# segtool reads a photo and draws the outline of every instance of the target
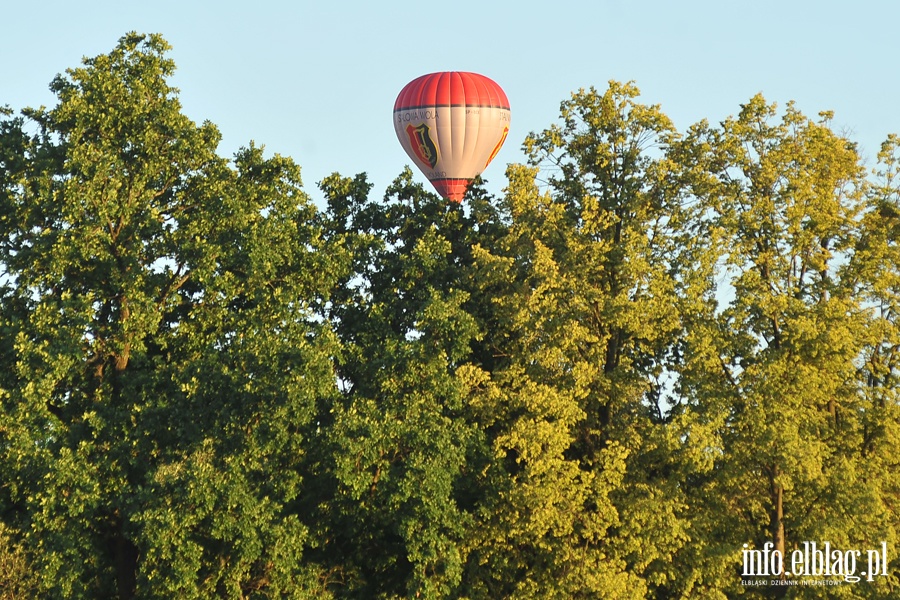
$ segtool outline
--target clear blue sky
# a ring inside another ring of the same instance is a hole
[[[292,156],[302,167],[305,188],[319,199],[315,183],[334,170],[348,176],[366,170],[378,196],[409,161],[395,138],[390,114],[399,89],[414,77],[438,70],[468,70],[490,76],[505,89],[512,105],[512,128],[505,147],[484,175],[492,192],[499,193],[505,183],[504,164],[524,161],[520,145],[528,133],[546,128],[558,118],[559,103],[580,86],[604,89],[608,80],[636,81],[646,103],[659,104],[681,130],[704,117],[715,123],[736,112],[757,91],[781,105],[793,99],[808,116],[834,109],[836,126],[860,144],[870,164],[887,133],[900,132],[900,1],[833,1],[639,1],[609,0],[381,2],[357,0],[241,1],[78,2],[53,1],[9,3],[2,10],[4,30],[0,38],[0,103],[16,109],[55,102],[47,87],[54,75],[79,64],[82,57],[108,52],[127,31],[159,32],[170,42],[185,114],[197,121],[212,120],[224,134],[220,152],[226,156],[253,140],[271,152]]]

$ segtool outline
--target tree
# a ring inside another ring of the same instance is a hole
[[[658,107],[640,105],[636,86],[612,82],[605,93],[581,90],[561,105],[562,123],[526,140],[532,163],[549,175],[548,192],[540,193],[536,168],[512,167],[505,205],[512,219],[508,234],[493,246],[478,248],[476,258],[482,290],[491,290],[499,316],[486,334],[507,358],[480,387],[480,402],[492,401],[488,424],[494,455],[478,550],[483,565],[478,597],[638,597],[664,591],[677,574],[670,560],[687,541],[688,516],[676,474],[684,467],[678,453],[678,428],[668,425],[676,413],[666,406],[665,380],[692,307],[704,301],[711,265],[696,234],[690,208],[683,202],[687,188],[664,154],[677,135]]]
[[[718,441],[710,450],[717,455],[713,475],[696,488],[695,502],[716,506],[706,527],[710,560],[724,548],[761,547],[767,541],[784,557],[804,541],[828,541],[843,548],[876,547],[881,539],[894,537],[892,520],[876,498],[882,497],[880,478],[869,472],[862,445],[866,423],[873,415],[861,392],[859,362],[866,355],[873,323],[851,266],[858,264],[859,214],[866,183],[855,145],[829,128],[830,113],[822,113],[820,122],[809,120],[790,103],[778,121],[775,107],[758,95],[742,106],[740,114],[711,131],[704,123],[691,131],[695,157],[712,176],[700,193],[722,239],[723,272],[731,278],[731,298],[708,326],[690,340],[686,389],[692,399],[691,408],[701,422],[715,424]],[[740,589],[723,581],[720,589]]]
[[[472,471],[480,453],[481,434],[465,401],[458,373],[470,361],[480,333],[472,315],[465,273],[478,227],[462,210],[413,184],[408,168],[390,187],[381,202],[368,200],[370,188],[363,175],[351,180],[334,174],[320,184],[328,199],[327,227],[331,241],[351,249],[352,267],[334,291],[328,315],[342,342],[338,373],[344,392],[339,402],[323,408],[324,444],[321,448],[321,500],[315,509],[325,562],[341,575],[334,589],[340,597],[378,598],[409,597],[439,598],[456,595],[466,557],[465,541],[471,535]]]
[[[316,587],[316,570],[302,560],[308,533],[291,506],[301,493],[303,450],[317,399],[334,393],[332,337],[316,315],[336,270],[327,254],[316,251],[321,237],[314,223],[314,210],[300,187],[299,169],[287,158],[266,159],[254,145],[237,154],[233,166],[214,152],[220,136],[212,124],[196,125],[181,113],[175,90],[166,83],[174,68],[162,37],[128,34],[110,54],[95,57],[52,82],[58,106],[6,117],[0,130],[0,161],[2,165],[0,259],[5,277],[2,415],[0,419],[0,465],[4,482],[0,518],[22,535],[47,597],[205,597],[211,594],[263,597],[309,591]]]
[[[113,50],[52,81],[59,102],[51,109],[0,110],[0,597],[97,598],[723,598],[764,593],[741,585],[742,549],[770,544],[784,556],[809,540],[845,549],[894,548],[898,539],[898,361],[900,357],[900,137],[889,137],[869,178],[852,142],[832,130],[829,112],[812,121],[790,104],[781,112],[758,95],[716,127],[702,121],[680,134],[658,106],[643,105],[633,83],[579,91],[562,103],[560,122],[525,139],[529,165],[510,165],[503,197],[492,197],[476,182],[460,206],[423,191],[407,169],[376,199],[365,176],[331,175],[319,183],[327,206],[319,212],[304,192],[297,164],[251,143],[229,160],[217,156],[218,131],[182,115],[163,38],[128,33]],[[892,554],[886,578],[828,589],[836,597],[892,597],[900,587]],[[783,588],[782,593],[814,597],[820,588]]]
[[[8,527],[0,523],[0,600],[18,600],[35,596],[37,592],[36,575],[30,561],[20,543],[17,543],[7,531]]]

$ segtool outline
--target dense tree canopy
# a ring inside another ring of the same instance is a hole
[[[561,104],[560,121],[524,139],[529,164],[509,166],[504,194],[496,198],[476,183],[459,206],[425,191],[406,169],[379,198],[364,176],[331,175],[319,183],[320,207],[304,192],[298,164],[250,144],[229,160],[217,155],[218,131],[185,117],[169,81],[174,69],[162,37],[128,34],[115,48],[52,80],[56,106],[0,114],[0,598],[727,598],[739,596],[886,598],[900,595],[900,515],[900,172],[900,138],[888,135],[874,168],[867,168],[851,140],[832,129],[828,112],[815,119],[755,96],[719,125],[701,122],[682,132],[631,83],[579,90]],[[843,557],[827,575],[791,560],[827,543]],[[762,569],[763,550],[784,560],[781,572]]]

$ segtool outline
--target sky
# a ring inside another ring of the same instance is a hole
[[[268,153],[291,156],[301,167],[305,190],[318,202],[322,197],[315,184],[334,171],[346,176],[367,172],[376,199],[410,161],[397,141],[392,123],[393,102],[405,83],[421,75],[437,71],[473,71],[492,78],[505,90],[512,106],[511,130],[503,149],[483,175],[489,192],[502,194],[506,164],[526,162],[521,143],[530,132],[539,132],[558,121],[560,103],[581,87],[605,90],[609,80],[634,81],[645,104],[658,104],[681,131],[703,118],[715,124],[737,112],[757,92],[782,107],[792,99],[808,117],[827,109],[835,111],[834,127],[858,143],[870,167],[886,134],[900,131],[900,3],[893,0],[820,1],[570,0],[459,0],[425,3],[350,0],[240,1],[51,1],[10,3],[1,10],[6,27],[0,37],[0,104],[16,109],[56,104],[48,86],[55,75],[80,64],[82,58],[109,52],[126,32],[159,33],[173,46],[170,55],[178,67],[171,84],[179,88],[184,114],[198,122],[209,120],[223,133],[219,154],[229,157],[252,140]],[[415,178],[431,189],[423,175]]]

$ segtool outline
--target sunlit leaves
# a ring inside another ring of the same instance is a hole
[[[318,587],[314,569],[302,562],[309,541],[299,516],[286,513],[301,494],[303,447],[318,400],[334,393],[332,338],[313,309],[323,305],[339,272],[323,251],[314,209],[301,188],[299,169],[289,158],[268,158],[254,145],[238,153],[233,163],[217,156],[218,134],[212,124],[196,125],[181,113],[176,90],[167,83],[174,68],[161,37],[130,34],[109,54],[89,59],[52,83],[60,102],[52,109],[23,111],[37,135],[25,135],[25,118],[4,120],[2,258],[9,291],[4,298],[3,326],[16,341],[3,351],[10,377],[5,380],[2,462],[9,492],[0,508],[0,516],[28,530],[27,542],[44,594],[50,597],[207,597],[212,594],[294,595]]]
[[[787,550],[809,539],[851,549],[897,544],[900,293],[900,139],[890,135],[868,175],[852,142],[832,129],[830,112],[808,119],[791,103],[781,110],[758,94],[717,126],[703,121],[680,133],[658,106],[642,104],[634,83],[579,90],[561,104],[560,121],[525,138],[530,165],[509,165],[503,197],[494,198],[476,181],[461,206],[424,191],[407,168],[377,199],[365,175],[324,178],[322,211],[305,194],[297,164],[251,143],[228,161],[216,154],[217,130],[183,116],[162,37],[128,34],[116,48],[55,79],[56,107],[0,112],[0,592],[48,597],[637,598],[733,597],[741,594],[741,547],[770,541]],[[836,592],[876,597],[897,595],[896,576]]]

